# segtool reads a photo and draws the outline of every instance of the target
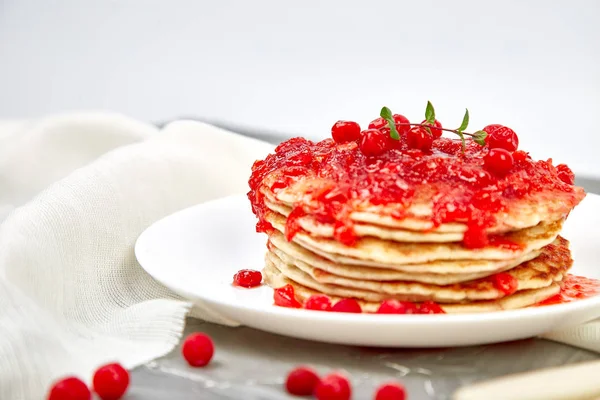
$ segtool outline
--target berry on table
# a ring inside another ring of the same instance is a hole
[[[235,274],[233,279],[234,285],[247,288],[255,287],[260,285],[262,280],[262,276],[261,272],[254,270],[245,269],[239,271]]]
[[[377,156],[382,154],[391,147],[391,140],[388,135],[376,129],[368,129],[361,133],[362,136],[359,145],[361,151],[364,155],[369,156]]]
[[[294,308],[301,308],[302,304],[295,298],[295,294],[294,287],[289,284],[285,285],[285,286],[278,288],[274,290],[274,301],[275,305],[283,307]]]
[[[408,131],[407,136],[407,144],[409,148],[413,149],[417,149],[422,151],[426,151],[430,150],[433,144],[434,137],[424,128],[420,127],[413,127]]]
[[[484,158],[484,164],[487,170],[497,175],[503,176],[509,172],[512,168],[514,163],[513,158],[510,152],[505,149],[501,148],[492,148]]]
[[[432,301],[425,301],[419,306],[418,313],[421,314],[443,314],[445,313],[441,306],[438,304]]]
[[[304,308],[312,310],[325,311],[330,311],[332,306],[329,297],[325,295],[312,295],[305,301]]]
[[[351,397],[351,385],[347,378],[338,373],[332,373],[332,374],[325,376],[317,385],[314,392],[315,398],[318,400],[349,400]]]
[[[340,300],[332,306],[331,311],[335,312],[354,313],[362,313],[362,309],[359,303],[354,299],[349,298]]]
[[[393,299],[389,299],[384,301],[383,301],[377,311],[378,314],[417,314],[418,310],[415,304],[411,302],[405,301],[400,301]]]
[[[91,400],[91,392],[85,383],[81,379],[71,376],[62,379],[58,381],[52,386],[48,395],[47,400]]]
[[[302,366],[300,366],[291,371],[286,378],[285,386],[288,393],[298,396],[308,396],[313,394],[318,383],[319,383],[320,379],[316,372],[310,368]]]
[[[442,136],[442,132],[443,133],[441,129],[435,129],[437,128],[441,128],[443,127],[441,123],[441,122],[436,119],[433,125],[432,125],[425,120],[420,123],[430,127],[431,133],[432,134],[434,138],[438,138]]]
[[[195,333],[188,336],[185,340],[182,347],[182,352],[183,356],[190,366],[195,367],[204,367],[210,362],[214,354],[214,344],[211,337],[203,333]]]
[[[381,385],[376,391],[374,400],[406,400],[407,396],[406,395],[406,390],[404,386],[399,383],[393,382]]]
[[[510,152],[513,152],[517,150],[519,142],[517,134],[510,128],[499,124],[494,124],[484,127],[483,129],[487,134],[485,141],[490,148],[499,148],[504,149]]]
[[[130,377],[128,371],[119,364],[117,362],[100,367],[94,374],[93,379],[93,388],[97,395],[103,400],[117,400],[121,399],[127,390],[130,382]]]
[[[343,143],[357,140],[360,138],[361,130],[359,124],[355,122],[351,121],[344,121],[340,120],[335,123],[332,127],[331,131],[332,137],[336,143]]]

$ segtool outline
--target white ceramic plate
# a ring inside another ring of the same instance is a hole
[[[240,269],[262,269],[267,236],[255,232],[255,219],[246,196],[234,196],[205,203],[176,213],[153,224],[138,239],[135,250],[137,258],[144,269],[159,282],[183,296],[201,303],[218,314],[247,326],[292,337],[342,344],[394,347],[442,347],[483,344],[532,337],[566,325],[582,323],[600,316],[600,296],[565,304],[480,314],[444,315],[387,315],[335,313],[283,308],[273,305],[273,290],[265,285],[259,288],[245,289],[232,286],[232,277]],[[564,229],[563,235],[570,240],[575,261],[572,273],[600,279],[600,196],[588,195],[586,199],[573,211]]]

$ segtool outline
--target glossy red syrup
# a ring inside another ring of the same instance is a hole
[[[262,275],[260,271],[245,269],[239,271],[235,274],[233,278],[233,282],[234,286],[237,286],[247,288],[251,288],[256,287],[261,285],[262,279]]]
[[[540,306],[567,303],[587,298],[593,297],[600,294],[600,280],[593,279],[569,274],[562,283],[562,287],[560,293],[538,304]]]
[[[401,140],[377,156],[366,156],[356,141],[340,144],[331,139],[315,142],[302,138],[294,138],[282,143],[267,157],[254,163],[249,181],[250,190],[248,195],[253,211],[258,216],[257,231],[269,233],[272,228],[265,220],[266,209],[260,188],[266,176],[276,170],[278,177],[270,189],[276,192],[294,183],[299,177],[312,176],[325,179],[325,183],[296,205],[287,221],[286,237],[290,240],[299,229],[296,219],[309,213],[321,223],[337,224],[336,239],[351,246],[355,239],[349,214],[367,202],[376,205],[396,204],[393,214],[401,219],[407,207],[414,201],[415,193],[432,192],[434,214],[431,221],[434,225],[452,222],[464,222],[469,227],[464,244],[467,248],[475,248],[495,243],[486,236],[486,228],[494,224],[493,215],[514,201],[537,192],[550,191],[573,193],[572,172],[564,165],[554,166],[551,161],[535,161],[523,152],[516,152],[514,164],[507,175],[494,174],[485,169],[484,159],[490,150],[469,140],[463,155],[460,141],[441,137],[434,140],[429,150],[409,149],[404,133]]]

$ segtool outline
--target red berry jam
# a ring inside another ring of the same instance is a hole
[[[122,398],[127,390],[130,382],[129,372],[118,363],[112,363],[99,368],[95,373],[93,377],[93,385],[95,393],[103,400],[118,400]]]
[[[573,172],[572,171],[567,165],[563,164],[560,164],[556,166],[558,173],[558,175],[559,179],[567,184],[572,185],[573,185],[575,181],[575,177]]]
[[[425,128],[419,127],[413,127],[408,131],[406,139],[408,147],[412,149],[417,149],[423,151],[429,151],[432,146],[434,138]]]
[[[405,301],[399,301],[394,299],[390,299],[382,302],[380,306],[377,311],[378,314],[418,314],[418,308],[414,303]]]
[[[406,400],[407,396],[405,387],[399,383],[391,382],[393,383],[388,383],[383,385],[378,388],[375,394],[375,400]]]
[[[549,305],[573,302],[579,300],[596,296],[600,294],[600,280],[568,274],[561,284],[561,290],[559,294],[555,295],[540,303],[537,305]]]
[[[234,285],[242,287],[249,288],[255,287],[260,285],[262,281],[262,276],[261,272],[254,270],[245,269],[239,271],[235,274],[233,279]]]
[[[195,333],[188,336],[185,340],[182,347],[182,353],[184,358],[191,367],[204,367],[210,362],[214,354],[214,344],[210,336],[203,333]]]
[[[292,308],[301,308],[302,306],[300,302],[295,298],[295,292],[293,286],[288,284],[282,287],[281,287],[274,290],[274,301],[275,305],[283,307]]]
[[[48,395],[47,400],[91,400],[91,392],[85,383],[80,379],[76,377],[67,377],[61,380],[60,380],[53,385]]]
[[[325,295],[312,295],[305,301],[304,308],[312,310],[323,311],[331,311],[332,306],[329,297]]]
[[[425,301],[419,306],[418,313],[421,314],[443,314],[445,313],[441,306],[438,304],[432,301]]]
[[[320,379],[316,372],[312,369],[307,367],[302,366],[296,368],[289,373],[286,379],[285,386],[288,393],[297,396],[309,396],[313,394],[320,380]]]
[[[314,392],[314,397],[318,400],[349,400],[351,397],[351,385],[347,378],[342,375],[337,373],[333,373],[324,377],[317,385]]]
[[[361,151],[365,156],[372,157],[378,156],[382,154],[388,150],[391,146],[391,141],[390,136],[378,130],[373,129],[369,129],[362,132],[361,140],[359,146]]]
[[[510,152],[504,149],[500,148],[492,148],[489,152],[484,158],[484,164],[487,170],[499,176],[504,176],[512,169],[514,162],[513,158]]]
[[[336,143],[342,143],[359,140],[361,134],[361,130],[359,124],[355,122],[351,121],[337,121],[333,126],[331,131],[332,137]]]
[[[487,133],[486,142],[489,148],[499,148],[504,149],[510,152],[513,152],[517,150],[519,142],[518,137],[515,132],[511,129],[507,127],[497,124],[487,125],[483,130]]]
[[[518,280],[508,273],[502,272],[503,273],[498,273],[492,276],[492,280],[495,288],[502,292],[506,295],[510,295],[514,293],[518,290]]]
[[[312,215],[319,223],[335,225],[336,239],[351,246],[356,238],[352,234],[354,229],[350,214],[367,206],[388,206],[389,215],[399,219],[404,218],[409,207],[419,200],[425,192],[432,206],[432,217],[422,218],[434,226],[455,222],[466,224],[468,229],[464,244],[468,247],[482,247],[488,240],[486,233],[495,223],[495,215],[504,211],[509,212],[511,205],[520,200],[548,192],[560,197],[565,214],[580,202],[584,195],[582,190],[572,185],[571,171],[566,167],[554,166],[551,160],[536,161],[520,150],[514,151],[514,160],[507,149],[483,147],[467,138],[464,154],[461,141],[445,137],[435,138],[428,152],[410,148],[406,137],[396,140],[390,139],[383,131],[367,130],[358,142],[337,143],[332,139],[315,142],[302,138],[293,138],[282,143],[267,158],[254,163],[249,181],[250,191],[248,195],[253,211],[258,218],[257,231],[269,233],[273,229],[266,220],[268,209],[265,204],[263,190],[270,190],[276,193],[289,188],[305,177],[320,179],[319,189],[307,191],[295,205],[286,223],[286,236],[290,241],[300,229],[298,219],[305,215]]]
[[[420,123],[431,127],[430,129],[432,134],[434,138],[440,138],[444,132],[440,129],[435,129],[437,128],[441,128],[443,127],[441,123],[437,120],[434,121],[434,125],[429,124],[429,123],[425,120]]]
[[[332,306],[331,311],[335,312],[350,313],[362,313],[362,309],[359,303],[354,299],[344,299],[340,300]]]

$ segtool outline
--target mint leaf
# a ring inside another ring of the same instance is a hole
[[[383,107],[380,112],[380,116],[388,122],[388,125],[390,129],[390,137],[395,140],[399,140],[400,138],[399,134],[396,128],[394,118],[393,120],[393,115],[391,111],[388,107]]]
[[[462,152],[464,155],[466,148],[466,144],[465,137],[463,133],[459,131],[457,131],[456,134],[460,136],[461,140],[462,148]]]
[[[469,121],[469,113],[467,108],[464,116],[463,119],[463,120],[460,126],[457,130],[462,132],[467,129]]]
[[[425,114],[425,118],[428,123],[432,125],[435,123],[435,111],[433,106],[429,100],[427,103]]]
[[[482,130],[474,132],[472,137],[475,142],[482,146],[485,146],[485,140],[487,136],[487,134],[485,131]]]

